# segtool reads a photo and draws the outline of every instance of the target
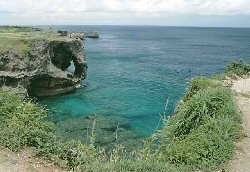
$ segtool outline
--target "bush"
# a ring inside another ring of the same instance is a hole
[[[250,70],[250,65],[246,63],[242,60],[237,60],[239,61],[234,61],[229,63],[227,67],[225,73],[226,71],[226,74],[230,76],[231,75],[236,75],[241,76],[249,74]]]
[[[184,104],[179,111],[179,112],[168,121],[163,131],[162,152],[164,161],[174,164],[178,166],[182,165],[191,166],[203,170],[211,170],[219,167],[223,163],[227,161],[232,157],[234,148],[234,141],[240,136],[242,128],[240,115],[236,106],[235,107],[234,99],[230,90],[224,87],[218,86],[217,87],[204,89],[199,91]]]
[[[110,163],[96,162],[93,164],[88,166],[84,166],[76,170],[78,172],[86,171],[87,172],[179,172],[182,170],[187,170],[184,168],[176,168],[167,163],[163,162],[148,161],[140,160],[135,161],[131,160],[125,160],[118,162],[114,163]]]
[[[44,120],[47,116],[47,111],[36,104],[26,101],[19,97],[15,95],[8,92],[4,92],[0,91],[0,139],[0,146],[8,148],[14,151],[17,151],[27,146],[34,148],[36,154],[45,157],[49,160],[59,165],[59,166],[71,169],[84,163],[92,161],[94,157],[98,154],[97,150],[87,145],[84,145],[79,142],[75,141],[63,142],[57,139],[54,134],[54,125],[51,123]]]
[[[189,85],[191,85],[189,89],[184,97],[184,101],[188,100],[190,98],[194,95],[199,91],[203,89],[205,89],[209,87],[210,85],[211,87],[211,83],[209,79],[202,77],[198,77],[196,78],[195,78],[191,80],[191,84]]]
[[[40,156],[46,157],[46,159],[56,164],[61,167],[71,169],[75,169],[84,164],[89,164],[97,160],[98,160],[99,151],[93,147],[86,145],[83,144],[79,141],[73,141],[63,142],[55,138],[45,143],[40,144],[35,150],[35,153]]]
[[[46,142],[50,138],[53,132],[53,125],[48,122],[46,123],[42,121],[47,117],[47,112],[45,109],[41,108],[35,104],[27,101],[23,101],[22,98],[16,96],[10,93],[0,91],[0,131],[1,129],[0,135],[1,141],[0,139],[0,144],[2,147],[6,147],[14,151],[17,151],[26,146],[37,146],[40,141]]]

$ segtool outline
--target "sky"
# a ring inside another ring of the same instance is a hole
[[[0,0],[0,25],[81,25],[150,25],[173,26],[203,26],[226,27],[250,27],[250,0]]]

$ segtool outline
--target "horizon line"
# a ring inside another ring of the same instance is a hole
[[[19,24],[15,25],[9,24],[0,24],[0,26],[115,26],[136,27],[178,27],[195,28],[249,28],[250,30],[250,26],[204,26],[186,25],[163,25],[139,24]]]

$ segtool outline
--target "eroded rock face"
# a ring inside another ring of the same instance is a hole
[[[35,41],[32,46],[32,50],[28,53],[23,53],[19,54],[13,51],[8,52],[0,55],[0,87],[7,87],[16,89],[21,91],[21,93],[39,97],[44,96],[49,96],[56,95],[73,91],[81,85],[81,80],[86,79],[87,69],[87,65],[85,60],[85,56],[84,47],[82,41],[75,39],[70,39],[66,41],[57,40],[59,41],[51,41],[45,40]],[[73,72],[67,69],[73,64],[75,69]]]

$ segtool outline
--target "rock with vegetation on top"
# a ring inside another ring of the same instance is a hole
[[[35,96],[39,97],[56,95],[73,91],[81,85],[81,80],[86,79],[87,69],[87,64],[85,58],[85,54],[83,42],[77,39],[67,37],[55,31],[49,30],[42,30],[25,27],[0,27],[0,87],[7,87],[21,90],[25,93],[31,96]],[[73,67],[73,71],[68,70]]]

